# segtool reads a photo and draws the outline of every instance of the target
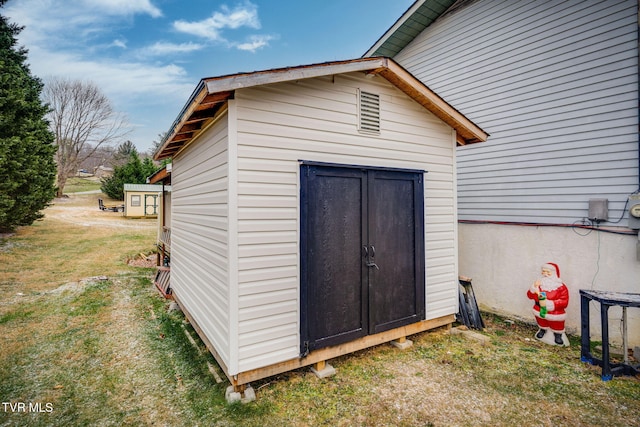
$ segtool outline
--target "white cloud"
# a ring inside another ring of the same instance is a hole
[[[15,22],[24,27],[23,31],[19,34],[19,38],[22,43],[30,44],[58,38],[55,36],[67,25],[70,29],[74,24],[74,20],[70,19],[73,14],[67,14],[55,7],[52,0],[46,0],[38,2],[26,0],[27,1],[10,3],[6,8],[5,13],[9,20]]]
[[[69,53],[42,51],[35,49],[35,55],[29,55],[35,59],[30,61],[32,73],[44,79],[50,76],[64,76],[71,79],[90,80],[95,83],[111,98],[122,100],[130,100],[142,96],[175,97],[180,100],[192,90],[193,82],[187,82],[187,73],[183,68],[174,64],[161,65],[145,62],[116,62],[105,59],[85,59]]]
[[[254,52],[259,49],[268,45],[269,41],[273,39],[274,37],[267,35],[254,35],[249,37],[249,41],[248,42],[236,44],[235,47],[240,50],[251,51],[249,52]]]
[[[154,18],[160,17],[163,15],[161,10],[155,6],[148,0],[84,0],[83,3],[86,4],[89,9],[94,9],[94,14],[96,11],[101,11],[113,15],[122,15],[147,14]]]
[[[6,10],[6,15],[13,22],[25,27],[19,36],[21,41],[28,45],[49,44],[52,48],[59,49],[65,46],[76,45],[92,36],[112,31],[114,26],[136,14],[146,14],[155,18],[162,16],[162,12],[148,0],[86,0],[70,2],[62,2],[58,0],[21,0],[14,2],[10,2]]]
[[[179,43],[179,44],[168,42],[156,42],[154,44],[144,48],[139,51],[141,55],[146,56],[157,56],[170,55],[178,53],[186,53],[195,51],[203,49],[204,45],[197,43],[190,42],[186,43]]]
[[[82,35],[91,32],[109,34],[113,26],[117,26],[130,14],[147,14],[151,16],[161,16],[161,11],[152,4],[151,0],[84,0],[60,4],[60,0],[21,0],[9,3],[11,7],[5,11],[11,21],[26,26],[19,36],[19,43],[24,45],[29,49],[28,60],[32,73],[43,78],[53,75],[64,76],[75,79],[89,79],[100,85],[109,96],[127,97],[131,98],[147,93],[157,93],[164,95],[178,92],[182,94],[190,92],[184,83],[186,79],[186,72],[183,68],[166,62],[159,65],[146,62],[144,57],[132,59],[109,57],[103,55],[108,48],[128,49],[128,39],[119,35],[112,36],[106,40],[99,40],[95,45],[82,39]],[[196,44],[188,43],[182,46],[182,50],[195,49]],[[119,16],[106,16],[107,11]]]
[[[122,39],[116,39],[108,46],[112,47],[116,47],[120,48],[125,49],[127,48],[127,44],[126,40]]]
[[[222,34],[222,29],[237,29],[241,27],[248,27],[256,29],[260,28],[260,23],[258,17],[257,6],[249,2],[245,2],[244,4],[237,6],[232,10],[223,5],[220,12],[214,12],[212,16],[204,20],[190,22],[182,20],[175,21],[173,25],[175,30],[184,33],[204,38],[213,41],[226,41]]]
[[[241,42],[247,32],[261,28],[257,6],[248,1],[234,7],[221,7],[202,21],[175,21],[173,26],[181,40],[171,41],[165,31],[172,21],[153,3],[162,4],[159,0],[15,0],[2,7],[3,16],[26,28],[18,35],[19,43],[29,50],[28,61],[32,74],[45,80],[51,76],[61,76],[75,80],[89,80],[97,84],[118,110],[123,111],[138,124],[136,143],[149,142],[172,121],[177,110],[189,96],[196,82],[177,61],[185,59],[186,54],[199,51],[216,42],[240,50],[253,52],[266,46],[273,37],[261,35],[252,36]],[[139,14],[158,19],[150,25],[149,19],[135,20]],[[190,35],[193,41],[184,40],[185,35]],[[226,38],[233,32],[243,34]]]
[[[195,83],[187,74],[186,69],[174,64],[160,65],[150,62],[117,62],[106,59],[88,59],[72,54],[33,48],[30,52],[30,67],[33,74],[41,78],[45,83],[50,76],[62,76],[74,80],[82,80],[94,82],[113,103],[115,109],[122,112],[128,116],[134,130],[130,138],[142,152],[146,150],[158,133],[166,131],[178,111],[193,90]]]

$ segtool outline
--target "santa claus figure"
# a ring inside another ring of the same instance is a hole
[[[566,314],[565,310],[568,305],[569,299],[569,294],[568,289],[560,278],[560,273],[558,265],[553,263],[547,263],[542,266],[542,277],[535,281],[527,293],[528,298],[534,300],[533,312],[539,329],[535,336],[538,339],[548,344],[568,346],[569,341],[565,333],[565,324]]]

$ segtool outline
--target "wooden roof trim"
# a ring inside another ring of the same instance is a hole
[[[176,133],[173,138],[171,138],[170,142],[175,143],[188,140],[192,138],[194,134],[192,133],[194,132],[189,132],[187,133]]]
[[[368,58],[270,70],[203,79],[185,107],[174,123],[170,134],[154,156],[156,160],[167,158],[179,151],[192,140],[198,137],[219,115],[220,110],[233,95],[236,89],[324,76],[354,72],[362,72],[380,75],[417,102],[423,106],[456,130],[458,143],[462,145],[477,142],[486,141],[489,135],[426,86],[407,71],[391,59],[382,57]]]
[[[218,103],[213,106],[209,106],[209,108],[201,110],[196,110],[189,116],[185,118],[184,123],[196,123],[208,120],[213,117],[218,109],[219,105]]]
[[[462,145],[478,142],[485,141],[489,135],[432,91],[407,71],[391,59],[382,57],[373,57],[354,60],[278,69],[252,73],[246,73],[209,79],[205,79],[207,89],[210,93],[220,91],[224,93],[232,90],[266,84],[290,81],[309,78],[360,71],[368,73],[379,74],[451,126],[457,131],[458,143]]]
[[[163,144],[154,155],[155,160],[161,160],[170,157],[178,152],[193,139],[195,138],[207,127],[207,123],[212,121],[224,103],[234,95],[234,91],[226,91],[210,94],[203,84],[191,98],[174,124],[170,135],[167,136]]]
[[[171,164],[168,164],[147,178],[147,184],[155,184],[159,182],[163,182],[170,181],[171,173]]]
[[[489,135],[477,125],[470,120],[398,64],[391,60],[389,60],[386,67],[375,71],[442,120],[456,130],[458,143],[464,145],[471,143],[482,142],[486,141]]]
[[[200,119],[196,121],[185,121],[177,132],[178,133],[184,133],[193,132],[198,130],[202,128],[202,125],[203,119]]]
[[[179,116],[173,124],[172,127],[159,148],[153,156],[155,160],[161,160],[170,157],[178,151],[174,149],[176,143],[175,139],[180,128],[185,122],[185,117],[190,117],[193,113],[198,103],[197,101],[203,98],[207,95],[206,89],[200,85],[198,86],[192,95],[187,105],[186,104]],[[177,145],[183,145],[185,143]]]
[[[233,91],[223,91],[225,92],[209,93],[204,96],[200,102],[200,106],[205,106],[219,103],[224,102],[233,96]]]
[[[237,89],[275,83],[299,80],[330,75],[361,71],[366,71],[378,67],[383,66],[386,58],[378,57],[344,61],[330,62],[310,65],[268,70],[250,73],[243,73],[234,75],[203,79],[210,94],[225,91],[232,91]]]
[[[158,159],[168,158],[177,154],[184,149],[194,141],[223,115],[226,110],[227,101],[217,103],[215,108],[206,109],[207,115],[206,119],[202,119],[198,122],[200,126],[196,131],[181,133],[178,131],[173,133],[175,136],[173,141],[168,145],[166,149],[158,151],[155,157]]]

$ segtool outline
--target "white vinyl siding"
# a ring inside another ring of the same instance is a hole
[[[228,367],[232,363],[230,349],[230,317],[228,209],[228,136],[226,114],[182,153],[173,158],[172,182],[172,252],[171,285],[179,300],[183,303]]]
[[[491,135],[487,143],[458,148],[458,206],[460,219],[552,223],[572,223],[586,217],[589,198],[608,198],[610,221],[621,218],[627,196],[638,188],[638,33],[637,1],[633,0],[587,2],[579,0],[518,2],[507,0],[473,1],[451,13],[443,15],[394,58],[409,71]]]
[[[355,73],[236,90],[234,105],[237,110],[238,199],[239,367],[240,372],[299,357],[299,206],[299,160],[427,170],[425,177],[426,282],[427,319],[452,314],[457,311],[457,265],[454,176],[455,170],[455,136],[452,129],[380,77],[366,78],[363,74]],[[380,95],[380,134],[372,135],[358,132],[358,89]]]

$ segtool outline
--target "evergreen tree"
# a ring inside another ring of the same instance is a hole
[[[151,159],[147,158],[141,160],[136,149],[130,153],[128,162],[121,166],[115,166],[113,176],[101,179],[101,188],[102,192],[112,199],[119,200],[124,200],[124,184],[142,184],[146,183],[146,179],[155,172],[157,168]]]
[[[31,75],[29,67],[26,63],[27,51],[24,47],[18,47],[16,37],[23,28],[9,22],[6,17],[0,14],[0,232],[12,231],[18,226],[29,225],[43,216],[41,212],[55,196],[55,183],[56,168],[54,160],[55,149],[53,135],[48,129],[48,123],[44,118],[49,108],[41,102],[40,97],[43,86],[39,79]],[[0,0],[0,9],[7,1]]]
[[[133,152],[137,152],[134,144],[129,140],[128,140],[118,146],[113,155],[111,162],[112,166],[120,166],[127,162]]]

